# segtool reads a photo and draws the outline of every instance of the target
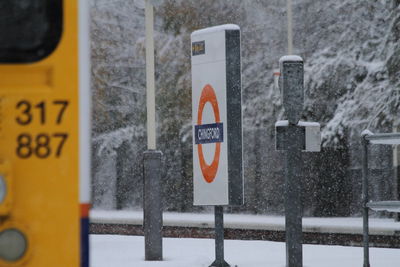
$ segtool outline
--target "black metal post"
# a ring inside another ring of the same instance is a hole
[[[162,261],[162,229],[163,225],[162,214],[161,168],[161,162],[162,152],[155,150],[149,150],[144,152],[144,226],[145,248],[145,261]]]
[[[301,182],[302,174],[301,149],[303,142],[303,136],[301,132],[302,129],[298,126],[289,124],[287,134],[287,148],[286,155],[285,178],[285,219],[286,241],[286,267],[301,267],[303,262],[302,257],[302,205],[301,201],[302,181]]]
[[[363,267],[370,267],[369,258],[369,220],[368,216],[369,208],[366,206],[369,200],[368,187],[368,142],[370,142],[364,138],[367,136],[362,136],[362,198],[363,220],[363,242],[364,262]]]
[[[400,166],[398,165],[396,165],[395,168],[395,178],[396,190],[395,188],[396,195],[396,199],[400,201]],[[395,221],[400,222],[400,213],[395,213]],[[396,150],[396,154],[399,148],[397,146]]]
[[[209,266],[211,267],[230,267],[230,266],[224,259],[224,235],[223,214],[223,206],[216,206],[214,207],[215,219],[215,252],[216,258],[214,262]]]
[[[398,149],[399,151],[399,145],[396,145],[394,148],[393,152],[394,154],[393,171],[394,180],[395,190],[395,199],[399,201],[400,199],[400,183],[399,158]],[[395,221],[399,222],[400,220],[400,213],[395,213],[394,216]]]
[[[302,180],[302,159],[301,155],[304,143],[304,134],[301,127],[297,126],[301,116],[304,100],[304,71],[302,58],[297,56],[285,56],[280,59],[281,81],[282,102],[285,109],[285,115],[288,120],[288,124],[285,141],[286,154],[285,169],[285,222],[286,244],[286,267],[302,267],[303,263],[302,250],[302,204],[301,200]]]

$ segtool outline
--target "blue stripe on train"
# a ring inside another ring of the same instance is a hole
[[[89,267],[89,218],[81,218],[81,267]]]

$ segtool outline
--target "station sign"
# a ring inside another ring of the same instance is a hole
[[[193,135],[193,165],[194,205],[243,205],[243,189],[242,136],[241,89],[240,28],[236,25],[228,24],[194,31],[191,36],[192,82],[192,113]]]

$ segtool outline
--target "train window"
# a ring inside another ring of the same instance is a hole
[[[38,61],[51,54],[55,49],[61,37],[62,31],[62,20],[63,16],[62,5],[62,0],[0,0],[0,63],[26,63]]]

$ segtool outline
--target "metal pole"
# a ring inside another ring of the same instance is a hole
[[[291,55],[293,54],[293,32],[292,27],[293,29],[292,22],[292,0],[287,0],[287,25],[288,35],[287,33],[288,41],[288,54]]]
[[[147,98],[146,96],[147,104],[147,141],[149,150],[156,150],[156,138],[155,115],[155,76],[154,72],[155,68],[154,57],[154,17],[153,6],[149,0],[145,0],[145,13],[146,35],[146,84],[147,92],[146,90]]]
[[[393,150],[393,173],[395,189],[394,190],[396,199],[399,200],[400,200],[400,194],[399,196],[400,190],[399,185],[400,187],[399,174],[399,159],[398,155],[399,149],[399,145],[394,145]],[[399,213],[395,213],[394,217],[396,221],[400,221],[400,215]],[[393,131],[394,133],[398,132],[398,126],[393,126]]]
[[[145,0],[145,14],[146,36],[146,86],[147,90],[146,94],[147,108],[147,141],[148,149],[144,154],[144,225],[145,247],[145,260],[150,261],[162,260],[162,229],[163,225],[162,216],[162,201],[161,178],[161,162],[162,152],[156,150],[156,135],[155,112],[155,101],[154,46],[154,17],[153,6],[149,0]]]
[[[368,216],[369,208],[366,206],[369,200],[368,189],[368,141],[364,138],[367,136],[362,136],[362,198],[363,220],[363,236],[364,258],[364,262],[363,267],[370,267],[369,258],[369,225]]]
[[[215,219],[215,252],[216,258],[214,262],[209,266],[211,267],[230,267],[230,266],[224,259],[224,235],[223,214],[223,206],[216,206],[214,207]]]
[[[293,124],[289,124],[287,134],[287,148],[286,155],[285,178],[285,219],[286,241],[286,267],[302,267],[302,208],[301,197],[302,183],[301,179],[302,175],[301,156],[302,139],[301,128]]]
[[[304,71],[302,58],[297,56],[285,56],[280,59],[282,86],[282,100],[285,110],[285,115],[288,120],[288,125],[285,138],[286,144],[285,177],[285,222],[286,244],[286,267],[302,267],[303,262],[302,253],[302,205],[301,201],[302,181],[302,159],[301,155],[304,143],[304,136],[302,128],[297,125],[301,117],[304,99]]]
[[[145,261],[158,261],[162,260],[162,226],[163,228],[161,196],[162,192],[161,187],[161,159],[162,155],[161,151],[150,150],[144,152],[144,225],[145,247]]]

